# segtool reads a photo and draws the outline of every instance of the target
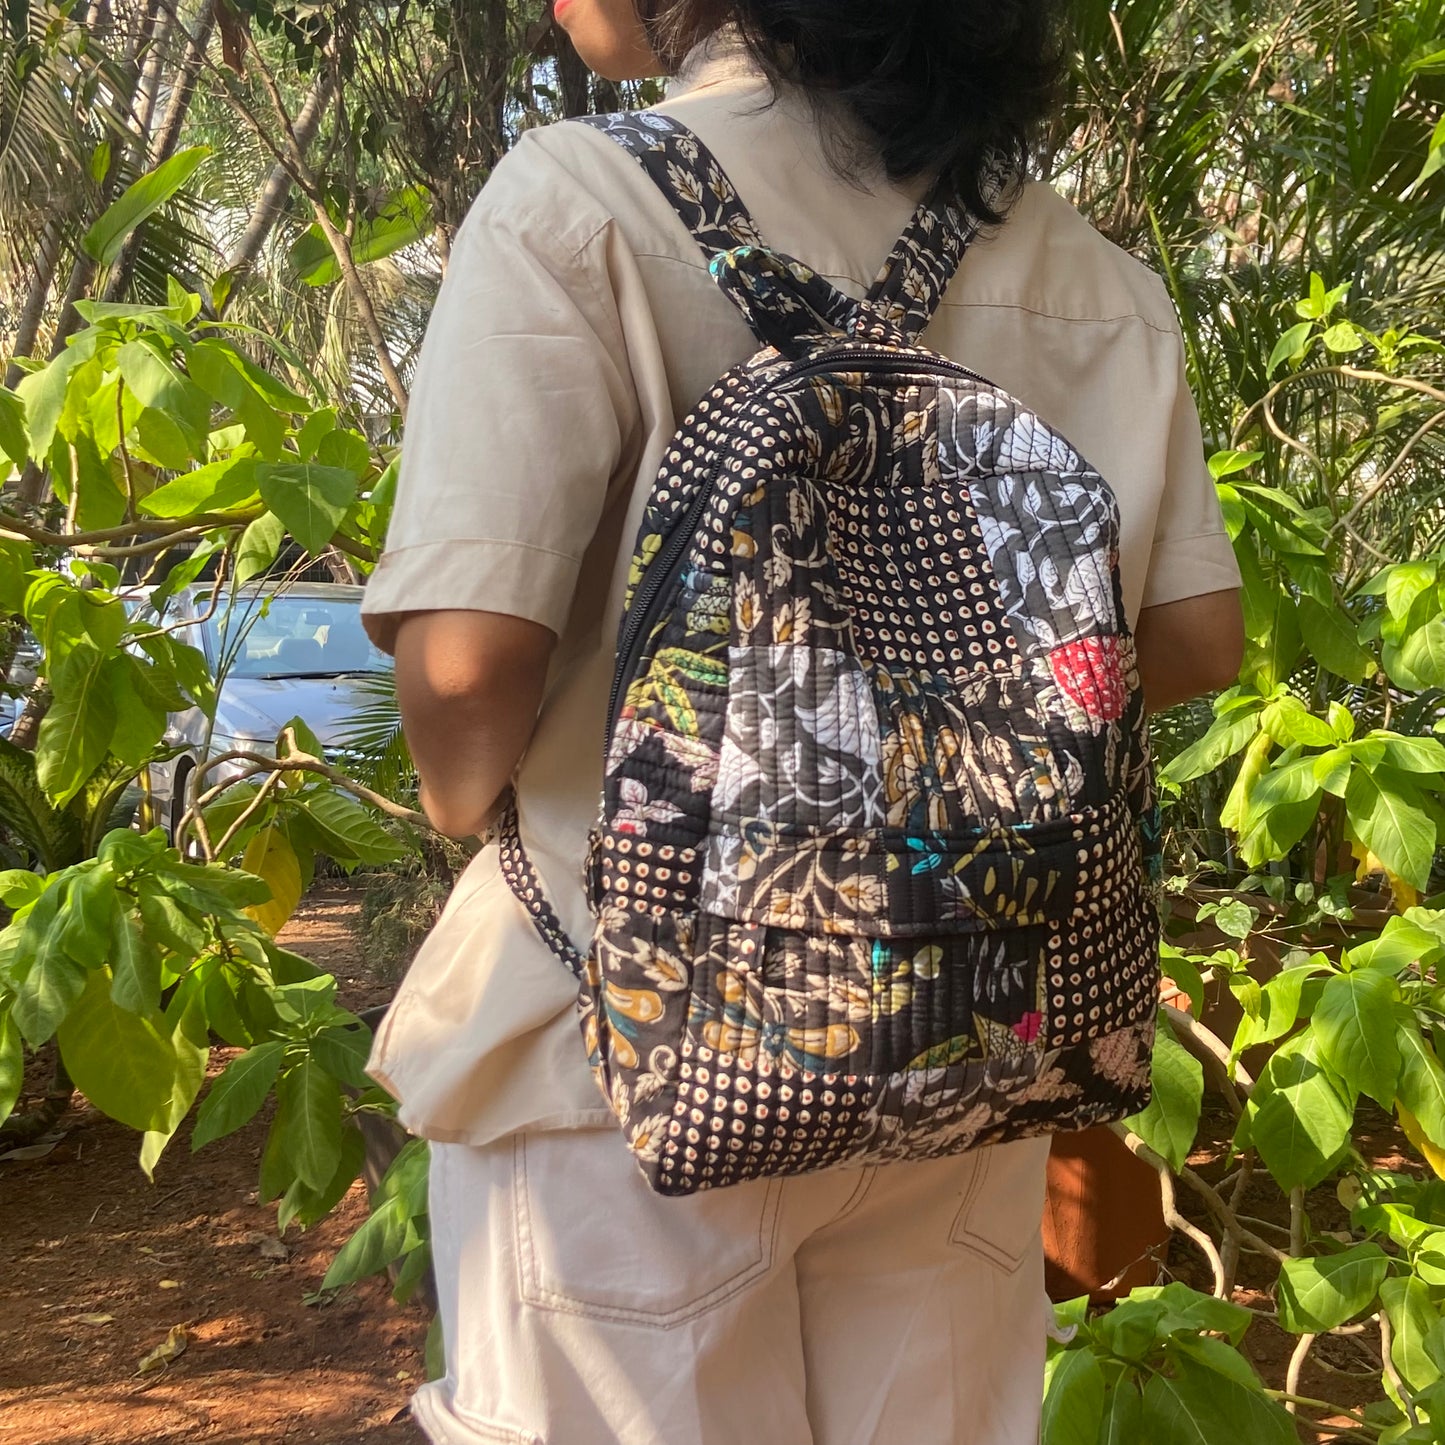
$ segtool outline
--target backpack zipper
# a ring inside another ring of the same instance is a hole
[[[689,546],[701,518],[712,499],[725,457],[720,456],[703,482],[696,498],[677,522],[644,577],[626,617],[619,640],[617,663],[608,706],[604,758],[610,758],[612,742],[620,712],[624,680],[632,674],[640,650],[650,637],[657,618],[658,605],[680,573]],[[943,358],[902,359],[898,352],[883,349],[840,352],[799,365],[783,374],[767,388],[774,392],[787,383],[813,375],[851,371],[874,372],[886,370],[960,376],[990,385],[980,374]]]

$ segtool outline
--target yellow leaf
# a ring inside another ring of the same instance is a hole
[[[272,896],[268,902],[247,908],[245,912],[273,937],[292,916],[301,899],[302,883],[299,861],[287,838],[277,828],[267,828],[252,840],[243,855],[242,866],[244,870],[262,879],[270,887]]]
[[[179,1358],[186,1350],[189,1340],[186,1325],[178,1325],[171,1328],[165,1341],[149,1352],[139,1361],[137,1373],[144,1374],[162,1368]]]
[[[1397,1100],[1396,1111],[1403,1131],[1410,1142],[1420,1153],[1438,1177],[1445,1181],[1445,1150],[1440,1149],[1430,1142],[1417,1118]]]

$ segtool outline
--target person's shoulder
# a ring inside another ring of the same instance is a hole
[[[631,179],[624,163],[629,158],[594,127],[578,121],[561,121],[524,131],[495,167],[473,204],[463,228],[469,231],[493,226],[574,253],[587,246],[616,216],[617,182]]]
[[[1047,183],[1032,181],[1023,186],[1003,225],[975,245],[974,280],[987,296],[968,299],[991,299],[1074,322],[1114,322],[1132,317],[1154,329],[1172,333],[1178,330],[1177,316],[1164,283],[1152,269],[1098,232],[1069,200]]]

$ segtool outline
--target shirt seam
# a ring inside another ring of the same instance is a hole
[[[556,558],[574,565],[580,565],[582,558],[559,550],[516,539],[484,537],[469,537],[465,538],[446,538],[386,548],[383,554],[384,558],[398,557],[408,552],[436,547],[449,547],[476,545],[525,550]]]
[[[1165,337],[1178,337],[1177,328],[1151,320],[1138,311],[1125,312],[1104,316],[1075,316],[1028,306],[1022,303],[1002,300],[949,300],[945,298],[940,306],[955,309],[1006,309],[1020,311],[1046,319],[1079,324],[1103,324],[1134,320]],[[706,267],[691,260],[662,252],[650,251],[633,251],[634,256],[638,259],[666,261],[697,271],[705,271]],[[820,276],[831,282],[847,281],[857,285],[866,285],[856,277],[839,273],[819,272]]]

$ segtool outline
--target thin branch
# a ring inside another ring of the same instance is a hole
[[[1297,1413],[1297,1403],[1295,1398],[1298,1394],[1302,1373],[1312,1347],[1317,1337],[1315,1334],[1305,1334],[1300,1337],[1289,1363],[1286,1381],[1286,1392],[1291,1398],[1285,1402],[1285,1409],[1292,1415]]]

